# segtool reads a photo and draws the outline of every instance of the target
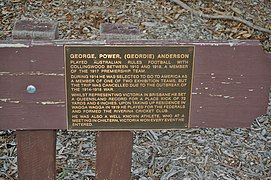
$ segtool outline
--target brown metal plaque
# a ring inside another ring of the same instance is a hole
[[[193,80],[194,46],[184,46],[180,45],[172,46],[122,46],[118,45],[110,46],[68,46],[65,46],[65,66],[66,88],[68,129],[116,130],[139,129],[176,129],[189,127],[190,105],[192,80]]]

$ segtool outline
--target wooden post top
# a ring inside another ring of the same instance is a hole
[[[33,40],[31,39],[48,40],[53,40],[58,38],[58,24],[57,22],[45,20],[41,21],[27,20],[20,20],[15,23],[14,26],[12,33],[12,38],[15,39],[28,39]]]

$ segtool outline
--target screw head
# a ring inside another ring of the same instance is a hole
[[[36,87],[32,85],[28,85],[26,91],[31,94],[35,93],[36,91]]]

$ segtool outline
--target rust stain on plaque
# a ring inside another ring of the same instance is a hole
[[[110,46],[73,46],[67,45],[65,48],[65,67],[68,129],[81,130],[79,129],[102,130],[153,129],[172,129],[189,128],[189,123],[192,80],[193,82],[194,46],[122,46],[118,45]]]

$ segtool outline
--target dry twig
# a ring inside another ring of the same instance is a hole
[[[196,10],[190,7],[186,4],[183,2],[179,0],[170,0],[173,2],[179,5],[183,8],[189,11],[194,14],[199,15],[201,17],[209,19],[220,19],[231,20],[239,22],[244,24],[247,25],[247,26],[260,31],[271,34],[271,30],[255,25],[251,22],[243,19],[239,17],[226,15],[213,15],[205,14],[201,11]]]

